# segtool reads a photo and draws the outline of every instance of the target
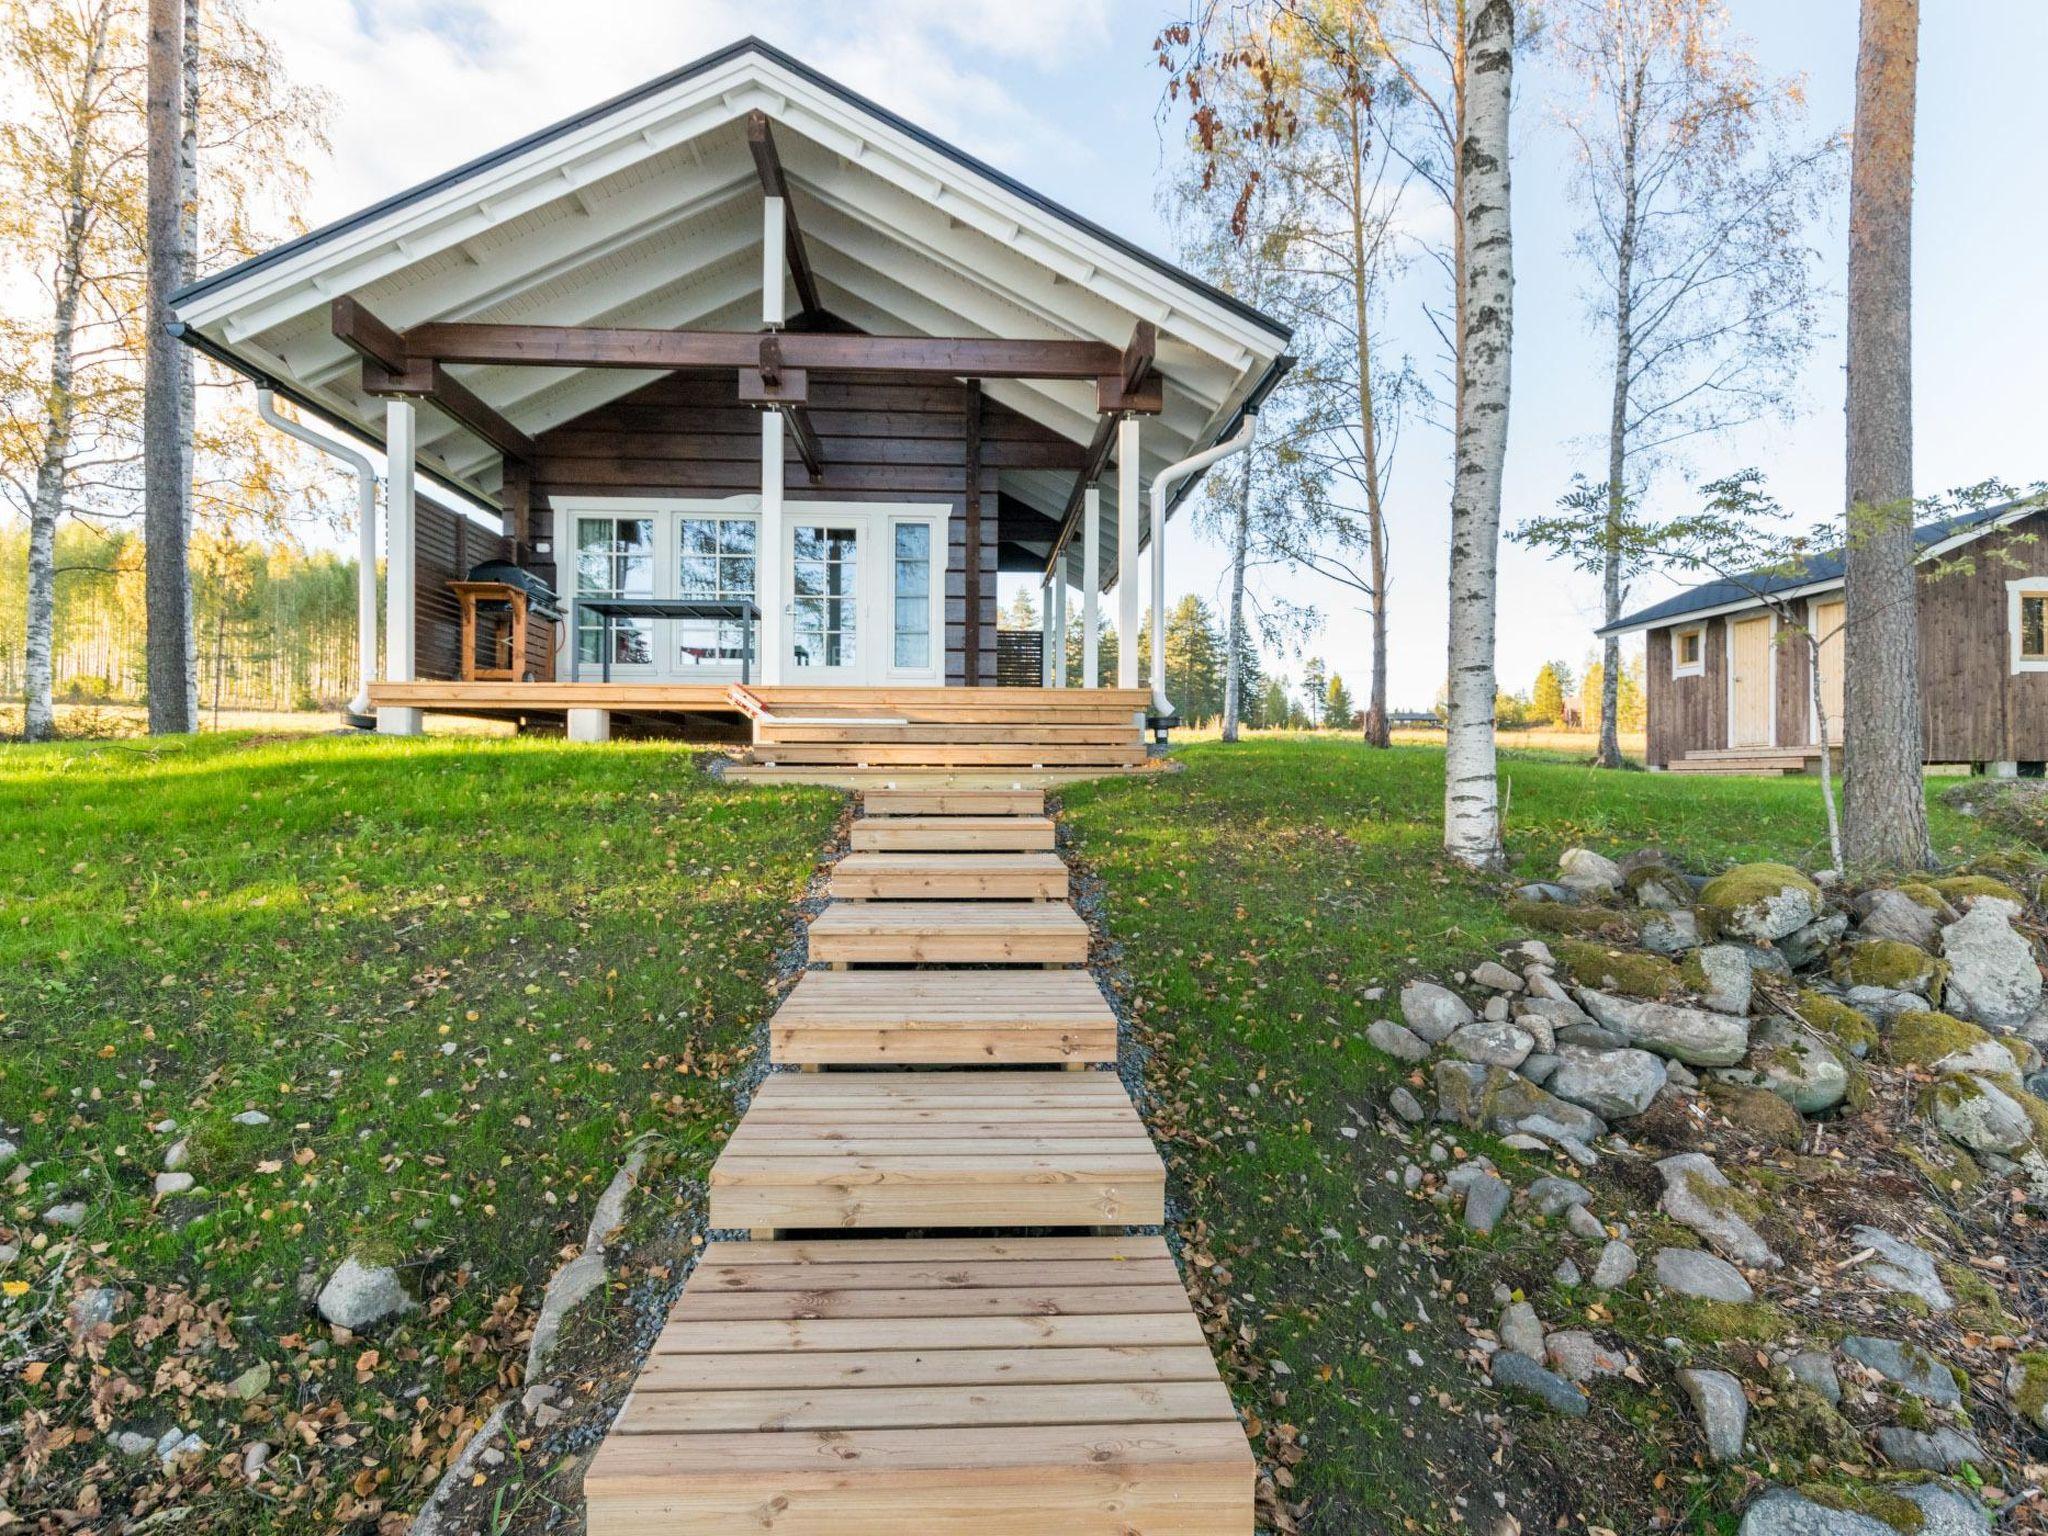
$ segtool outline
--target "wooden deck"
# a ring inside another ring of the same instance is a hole
[[[632,1394],[583,1480],[592,1536],[770,1531],[782,1536],[1038,1536],[1246,1536],[1253,1530],[1253,1458],[1167,1250],[1159,1237],[1104,1235],[1103,1229],[1163,1222],[1165,1168],[1118,1076],[1088,1067],[1117,1059],[1116,1016],[1084,963],[1089,930],[1065,899],[1068,881],[1038,789],[950,784],[870,788],[826,909],[809,929],[812,961],[898,968],[806,971],[771,1021],[771,1059],[778,1069],[762,1083],[710,1175],[709,1224],[755,1239],[712,1243],[689,1279]]]

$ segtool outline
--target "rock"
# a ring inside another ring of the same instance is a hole
[[[1961,1392],[1950,1369],[1926,1350],[1916,1345],[1895,1340],[1853,1335],[1844,1338],[1840,1345],[1843,1353],[1914,1395],[1940,1406],[1953,1406],[1961,1403]]]
[[[188,1192],[195,1187],[196,1181],[192,1173],[181,1171],[169,1171],[156,1174],[154,1182],[154,1192],[159,1198]]]
[[[1636,1274],[1638,1267],[1637,1255],[1628,1242],[1618,1239],[1611,1239],[1604,1245],[1592,1275],[1592,1284],[1601,1289],[1613,1289],[1624,1284]]]
[[[1837,952],[1829,972],[1837,983],[1846,987],[1870,986],[1911,993],[1939,1004],[1948,970],[1946,963],[1923,950],[1891,940],[1858,940]]]
[[[2006,1390],[2015,1412],[2037,1429],[2048,1430],[2048,1351],[2034,1350],[2018,1354],[2008,1368],[2006,1379]]]
[[[1843,992],[1845,1004],[1887,1023],[1902,1013],[1925,1010],[1928,1001],[1917,994],[1897,989],[1879,986],[1852,985]]]
[[[1833,913],[1807,925],[1778,941],[1777,951],[1787,965],[1794,970],[1803,969],[1826,957],[1829,951],[1847,931],[1850,922],[1846,913]]]
[[[1485,999],[1480,1010],[1481,1019],[1491,1022],[1500,1022],[1508,1020],[1511,1016],[1511,1006],[1506,996],[1494,993]]]
[[[42,1220],[46,1225],[63,1229],[76,1229],[82,1225],[88,1213],[88,1206],[83,1202],[65,1202],[51,1206],[42,1213]]]
[[[1475,1020],[1476,1016],[1471,1008],[1456,994],[1437,984],[1423,981],[1411,981],[1402,988],[1399,1001],[1403,1017],[1409,1029],[1424,1040],[1433,1044],[1442,1042],[1456,1029]]]
[[[352,1254],[341,1263],[322,1288],[315,1304],[319,1313],[329,1324],[356,1332],[383,1319],[412,1310],[415,1305],[393,1267],[366,1265]]]
[[[1687,985],[1699,994],[1704,1005],[1712,1011],[1739,1016],[1747,1014],[1752,1000],[1754,984],[1754,971],[1748,956],[1741,947],[1715,943],[1696,950],[1684,962],[1682,973]]]
[[[1974,1152],[2012,1157],[2032,1145],[2033,1125],[2022,1104],[1990,1079],[1966,1074],[1946,1074],[1928,1089],[1922,1101],[1930,1118],[1943,1133]]]
[[[161,1464],[166,1469],[187,1458],[202,1454],[207,1448],[205,1442],[194,1432],[185,1432],[174,1426],[157,1440],[155,1449]]]
[[[1725,1257],[1751,1268],[1780,1268],[1783,1262],[1737,1208],[1734,1188],[1709,1157],[1696,1152],[1664,1158],[1655,1165],[1666,1183],[1659,1207],[1674,1220],[1696,1232]]]
[[[1805,988],[1799,994],[1797,1000],[1798,1017],[1806,1025],[1822,1034],[1855,1059],[1865,1059],[1878,1040],[1877,1030],[1870,1019],[1838,998],[1815,988]]]
[[[1669,957],[1676,956],[1701,945],[1702,939],[1696,915],[1690,909],[1656,913],[1643,921],[1639,931],[1640,942],[1647,950]]]
[[[1995,1029],[2012,1030],[2024,1023],[2043,999],[2043,980],[2031,943],[2012,928],[2010,919],[2018,913],[2010,903],[1992,897],[1979,897],[1962,918],[1943,929],[1943,955],[1950,969],[1946,1002],[1950,1013]]]
[[[1560,1065],[1545,1085],[1550,1093],[1611,1120],[1634,1116],[1645,1111],[1666,1082],[1666,1070],[1660,1058],[1640,1049],[1599,1051],[1580,1046],[1562,1045],[1559,1049]]]
[[[232,1116],[233,1123],[248,1127],[258,1127],[271,1124],[271,1117],[262,1111],[248,1110]]]
[[[1558,981],[1546,962],[1545,966],[1529,966],[1525,972],[1528,994],[1518,1001],[1518,1008],[1525,1011],[1537,1004],[1546,1002],[1570,1005],[1570,1014],[1575,1017],[1584,1017],[1571,1000],[1569,992]]]
[[[1581,1382],[1601,1377],[1619,1375],[1628,1365],[1627,1358],[1599,1343],[1593,1334],[1584,1330],[1561,1330],[1549,1335],[1545,1341],[1546,1358],[1551,1369],[1568,1381]]]
[[[1976,1497],[1953,1487],[1936,1484],[1920,1484],[1900,1489],[1901,1496],[1920,1506],[1924,1517],[1919,1536],[1986,1536],[1990,1529],[1989,1515]]]
[[[1590,1204],[1593,1198],[1591,1191],[1576,1180],[1548,1174],[1535,1180],[1528,1186],[1527,1195],[1530,1204],[1538,1213],[1546,1217],[1554,1216],[1573,1206]]]
[[[1841,1384],[1830,1353],[1818,1350],[1807,1350],[1794,1353],[1786,1362],[1786,1368],[1795,1381],[1811,1390],[1832,1406],[1839,1406],[1842,1396]]]
[[[1932,950],[1937,937],[1939,913],[1901,890],[1888,888],[1865,893],[1853,904],[1858,916],[1858,933],[1862,938],[1888,940],[1909,945],[1922,950]]]
[[[1682,873],[1659,862],[1652,862],[1628,871],[1624,877],[1625,883],[1639,906],[1652,910],[1673,911],[1689,908],[1694,898],[1694,888]]]
[[[1452,1053],[1468,1061],[1510,1069],[1518,1067],[1535,1048],[1535,1040],[1530,1032],[1512,1023],[1480,1021],[1455,1029],[1444,1043]]]
[[[1746,1303],[1754,1300],[1754,1291],[1740,1271],[1726,1261],[1700,1250],[1666,1247],[1658,1251],[1653,1260],[1653,1272],[1659,1284],[1674,1293],[1692,1298],[1725,1303]]]
[[[1466,1226],[1473,1231],[1483,1235],[1491,1233],[1509,1206],[1512,1188],[1495,1174],[1484,1173],[1471,1182],[1466,1192],[1463,1216]]]
[[[1804,1114],[1819,1114],[1840,1104],[1848,1092],[1849,1070],[1831,1047],[1781,1018],[1761,1021],[1752,1034],[1752,1049],[1745,1066],[1715,1072],[1716,1079],[1765,1088]]]
[[[126,1299],[126,1294],[115,1286],[97,1286],[80,1291],[73,1298],[67,1311],[69,1330],[74,1340],[82,1339],[96,1329],[113,1323]]]
[[[1545,1334],[1539,1318],[1532,1305],[1526,1301],[1510,1302],[1503,1310],[1498,1323],[1498,1336],[1502,1349],[1518,1352],[1534,1361],[1541,1362],[1545,1354]]]
[[[1503,1350],[1493,1355],[1490,1369],[1494,1384],[1501,1389],[1532,1400],[1556,1414],[1577,1418],[1584,1417],[1588,1410],[1588,1400],[1580,1389],[1519,1351]]]
[[[1427,1058],[1431,1047],[1415,1033],[1399,1024],[1387,1019],[1376,1019],[1367,1026],[1366,1035],[1370,1043],[1387,1054],[1405,1063],[1416,1064]]]
[[[1388,1095],[1389,1106],[1400,1119],[1409,1124],[1421,1124],[1426,1117],[1426,1112],[1413,1093],[1406,1086],[1396,1086]]]
[[[1585,1241],[1604,1241],[1606,1237],[1606,1228],[1588,1206],[1575,1205],[1567,1208],[1565,1218],[1567,1229]]]
[[[1604,896],[1612,894],[1621,887],[1624,878],[1619,866],[1604,856],[1584,848],[1567,849],[1559,861],[1559,884],[1580,895]]]
[[[1876,1429],[1874,1438],[1880,1451],[1887,1460],[1900,1467],[1933,1472],[1956,1471],[1967,1463],[1982,1464],[1986,1462],[1984,1447],[1973,1437],[1945,1425],[1926,1432],[1897,1425]]]
[[[1562,885],[1546,882],[1532,882],[1517,887],[1515,894],[1518,900],[1537,904],[1552,903],[1568,905],[1577,903],[1577,893]]]
[[[1543,1086],[1555,1072],[1561,1061],[1560,1057],[1552,1052],[1535,1051],[1525,1059],[1517,1070],[1532,1083]]]
[[[0,1167],[4,1167],[13,1162],[19,1155],[20,1150],[18,1144],[4,1136],[0,1136]]]
[[[181,1139],[166,1149],[163,1157],[162,1166],[167,1171],[176,1171],[184,1168],[189,1160],[189,1141]]]
[[[1583,1273],[1573,1259],[1566,1257],[1560,1261],[1553,1271],[1553,1281],[1560,1286],[1569,1288],[1579,1286],[1583,1281]]]
[[[1569,1044],[1595,1049],[1615,1049],[1630,1048],[1629,1036],[1618,1030],[1612,1030],[1590,1022],[1584,1024],[1568,1025],[1555,1030],[1555,1040],[1558,1045]]]
[[[110,1433],[107,1438],[108,1442],[119,1454],[131,1458],[139,1458],[154,1452],[158,1437],[132,1430],[121,1430]]]
[[[274,1450],[269,1443],[258,1440],[250,1443],[245,1449],[242,1457],[241,1470],[246,1481],[253,1484],[261,1480]]]
[[[1746,1511],[1737,1536],[1899,1536],[1899,1528],[1873,1516],[1820,1504],[1791,1489],[1781,1487],[1769,1489]],[[1896,1497],[1919,1507],[1919,1536],[1986,1536],[1990,1528],[1987,1514],[1976,1500],[1956,1490],[1934,1483],[1896,1487]]]
[[[1444,1058],[1434,1064],[1439,1118],[1502,1134],[1523,1131],[1541,1135],[1547,1128],[1581,1141],[1589,1141],[1605,1133],[1605,1123],[1588,1111],[1557,1098],[1506,1069]]]
[[[1638,1001],[1582,989],[1579,1000],[1600,1026],[1623,1035],[1629,1044],[1697,1066],[1734,1066],[1748,1049],[1748,1028],[1745,1020],[1708,1010],[1651,1001]]]
[[[1554,964],[1554,956],[1548,945],[1540,939],[1529,938],[1510,946],[1506,952],[1511,961],[1517,959],[1529,966],[1546,967]]]
[[[1796,870],[1775,862],[1735,866],[1709,882],[1700,893],[1699,906],[1708,932],[1764,943],[1773,942],[1813,922],[1821,913],[1820,889]]]
[[[1473,984],[1499,992],[1520,993],[1526,989],[1523,979],[1505,966],[1489,959],[1475,967],[1471,974]]]
[[[241,1401],[252,1401],[270,1388],[272,1380],[272,1369],[268,1361],[260,1361],[236,1376],[229,1385],[230,1392]]]
[[[1575,1002],[1568,999],[1561,1000],[1544,997],[1528,997],[1519,1000],[1516,1009],[1516,1021],[1535,1032],[1539,1025],[1550,1031],[1568,1027],[1591,1024],[1590,1018]]]
[[[0,1267],[11,1265],[19,1256],[19,1245],[12,1243],[0,1243]]]
[[[1795,1149],[1806,1143],[1807,1127],[1798,1110],[1771,1090],[1742,1081],[1730,1081],[1718,1078],[1707,1085],[1707,1094],[1724,1116],[1745,1135],[1754,1140],[1788,1149]]]
[[[1954,1300],[1941,1280],[1933,1257],[1922,1249],[1874,1226],[1862,1225],[1851,1229],[1848,1240],[1853,1249],[1874,1249],[1876,1254],[1859,1268],[1862,1276],[1883,1289],[1915,1296],[1933,1311],[1941,1314],[1953,1310]]]
[[[1746,1433],[1748,1403],[1740,1381],[1728,1372],[1688,1367],[1678,1372],[1679,1381],[1690,1397],[1701,1423],[1709,1454],[1717,1462],[1727,1463],[1741,1459]]]

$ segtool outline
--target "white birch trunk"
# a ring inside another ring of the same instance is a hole
[[[1465,109],[1460,122],[1458,216],[1463,248],[1457,366],[1460,410],[1456,428],[1449,585],[1448,704],[1444,841],[1450,856],[1472,867],[1493,868],[1503,861],[1494,735],[1496,587],[1499,527],[1509,410],[1513,272],[1509,203],[1508,131],[1512,89],[1514,14],[1511,0],[1481,0],[1471,15],[1466,35]]]
[[[149,728],[152,734],[191,732],[196,726],[194,654],[182,440],[185,436],[176,341],[168,334],[169,296],[179,281],[182,213],[178,154],[182,134],[183,0],[149,0],[147,102],[147,289],[145,307],[143,446]]]
[[[180,207],[179,286],[188,285],[197,279],[199,260],[199,196],[198,167],[200,58],[200,0],[185,0],[181,66],[182,87],[181,126],[178,159]],[[181,466],[177,484],[182,502],[181,517],[188,546],[195,513],[194,478],[194,441],[196,429],[196,398],[193,350],[181,344],[175,348],[181,423],[179,435]],[[191,607],[189,565],[187,569],[188,709],[196,723],[198,712],[198,665],[195,624],[189,617]],[[216,688],[216,717],[219,708]]]
[[[1240,461],[1241,474],[1231,550],[1230,596],[1226,630],[1227,649],[1224,704],[1221,740],[1237,742],[1240,732],[1242,676],[1241,657],[1244,628],[1243,613],[1249,543],[1257,425],[1254,417],[1253,438]]]

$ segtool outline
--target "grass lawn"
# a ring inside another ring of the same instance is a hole
[[[1525,1521],[1546,1495],[1492,1462],[1502,1440],[1461,1356],[1468,1343],[1460,1316],[1491,1320],[1498,1303],[1468,1291],[1470,1244],[1384,1176],[1399,1160],[1375,1127],[1394,1064],[1363,1042],[1367,1022],[1396,1013],[1391,995],[1405,976],[1469,966],[1499,944],[1528,935],[1508,919],[1501,883],[1447,867],[1439,856],[1442,752],[1414,746],[1374,754],[1350,739],[1272,737],[1184,747],[1182,774],[1072,786],[1061,798],[1085,863],[1103,878],[1103,918],[1122,951],[1123,980],[1148,1056],[1149,1113],[1167,1154],[1199,1301],[1226,1349],[1234,1387],[1270,1457],[1294,1479],[1281,1498],[1308,1501],[1301,1528],[1329,1533],[1491,1527],[1503,1482]],[[1760,856],[1824,865],[1825,841],[1817,784],[1808,780],[1683,779],[1510,754],[1501,765],[1511,789],[1509,851],[1522,879],[1553,873],[1559,851],[1578,842],[1612,853],[1655,842],[1700,871]],[[1936,846],[1956,861],[1993,850],[1994,834],[1937,806],[1929,809]]]
[[[831,793],[715,785],[690,751],[656,746],[209,736],[168,742],[0,748],[0,1130],[21,1152],[0,1174],[0,1243],[21,1251],[0,1268],[0,1515],[148,1513],[155,1506],[191,1504],[189,1530],[374,1529],[419,1506],[460,1432],[514,1379],[542,1283],[582,1237],[591,1206],[636,1134],[654,1132],[679,1201],[730,1127],[732,1075],[745,1067],[799,896],[839,809]],[[372,1347],[332,1342],[304,1296],[350,1250],[402,1263],[421,1306]],[[166,1488],[151,1460],[125,1461],[102,1438],[113,1427],[158,1433],[174,1425],[199,1433],[209,1451]],[[63,1313],[76,1286],[118,1284],[129,1296],[112,1336],[73,1341]],[[185,1138],[198,1191],[157,1199],[152,1186],[167,1147]],[[251,1493],[236,1471],[242,1445],[259,1438],[277,1447],[269,1486]],[[73,1200],[87,1209],[75,1232],[46,1225],[42,1212]]]

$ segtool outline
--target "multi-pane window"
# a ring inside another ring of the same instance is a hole
[[[792,635],[794,659],[798,667],[851,667],[858,660],[858,529],[800,525],[792,529]]]
[[[894,525],[894,665],[901,669],[926,669],[932,665],[931,604],[931,524],[923,522],[904,522]]]
[[[576,593],[585,597],[652,597],[655,592],[655,560],[654,521],[649,518],[578,518],[576,522]],[[638,619],[615,619],[612,626],[612,664],[650,664],[653,659],[651,625]],[[582,662],[600,663],[604,622],[600,616],[584,612],[576,641]]]
[[[2024,592],[2020,595],[2019,612],[2019,655],[2023,661],[2048,661],[2048,592]]]
[[[756,553],[757,525],[752,518],[706,516],[681,518],[678,539],[677,597],[719,599],[753,599],[756,594]],[[679,668],[738,663],[743,656],[745,626],[738,621],[686,620],[677,622],[676,660]]]
[[[1704,627],[1678,629],[1673,635],[1673,676],[1697,675],[1704,672],[1704,652],[1705,636]]]

